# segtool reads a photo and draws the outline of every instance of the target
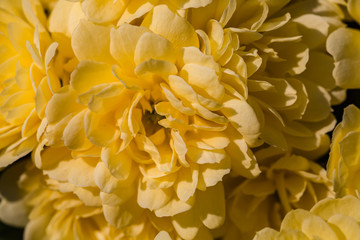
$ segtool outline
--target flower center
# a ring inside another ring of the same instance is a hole
[[[159,121],[165,118],[165,117],[158,114],[157,114],[155,110],[150,111],[146,110],[144,115],[143,116],[143,124],[145,128],[147,137],[148,136],[150,136],[156,132],[161,128],[163,127],[158,124]]]

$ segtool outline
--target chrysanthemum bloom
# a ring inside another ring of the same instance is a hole
[[[265,227],[269,227],[279,229],[282,219],[290,210],[299,208],[309,210],[316,203],[320,200],[333,195],[331,182],[326,176],[326,170],[317,164],[301,156],[295,155],[285,154],[274,148],[268,148],[256,152],[255,155],[259,161],[262,172],[257,178],[251,179],[235,179],[229,180],[229,187],[228,211],[229,224],[224,228],[225,232],[225,239],[252,239],[257,231]]]
[[[20,226],[25,227],[24,235],[24,239],[28,240],[51,239],[110,239],[126,239],[123,232],[114,228],[108,224],[103,215],[101,207],[94,207],[86,205],[74,194],[70,184],[61,184],[57,181],[48,179],[40,170],[36,169],[29,158],[9,167],[1,177],[1,187],[3,198],[0,204],[0,219],[11,225]]]
[[[328,143],[325,132],[332,128],[334,120],[330,112],[331,94],[335,88],[331,75],[332,59],[325,54],[324,46],[328,33],[340,25],[341,12],[335,4],[327,1],[308,1],[291,4],[285,9],[286,1],[274,3],[254,0],[246,2],[224,1],[203,1],[200,5],[193,1],[171,1],[166,5],[157,5],[157,0],[147,4],[143,2],[106,1],[100,6],[97,1],[86,0],[79,3],[67,3],[72,10],[75,4],[83,10],[86,19],[82,19],[71,34],[71,45],[80,63],[72,74],[69,86],[62,87],[51,99],[45,110],[46,118],[39,134],[41,141],[33,156],[39,167],[53,155],[71,150],[71,157],[80,162],[93,157],[101,157],[102,162],[97,163],[94,172],[94,182],[100,188],[105,217],[112,224],[120,228],[130,225],[139,217],[139,206],[155,215],[159,219],[169,218],[177,232],[183,238],[190,239],[207,230],[219,227],[224,220],[225,208],[222,178],[232,168],[234,173],[249,178],[257,176],[260,170],[250,149],[265,142],[283,149],[295,147],[304,151],[314,150]],[[329,79],[319,82],[313,66],[316,62],[327,63],[324,71]],[[312,55],[320,57],[311,63]],[[318,24],[316,29],[311,25],[315,20]],[[55,163],[52,172],[58,171]],[[70,19],[74,16],[70,14],[64,17]]]
[[[51,14],[55,1],[17,1],[3,0],[0,6],[0,46],[1,50],[0,67],[0,81],[1,85],[0,102],[0,168],[4,167],[30,152],[37,145],[36,132],[44,116],[45,107],[52,94],[62,86],[68,84],[70,73],[78,63],[72,52],[70,45],[62,42],[54,43],[48,28],[48,13],[56,18],[56,14]],[[56,26],[52,28],[56,30]]]
[[[334,130],[331,149],[327,167],[328,175],[334,182],[334,190],[338,196],[342,196],[350,194],[357,196],[359,196],[360,187],[359,180],[360,163],[359,165],[360,157],[358,151],[360,143],[360,110],[353,105],[351,105],[345,108],[342,122]]]
[[[63,132],[62,137],[67,148],[71,149],[74,157],[100,154],[103,162],[98,164],[95,171],[95,181],[102,191],[101,195],[107,220],[118,227],[124,227],[136,220],[137,212],[123,216],[121,209],[136,210],[137,203],[143,208],[151,210],[159,217],[171,217],[175,228],[183,238],[192,238],[201,233],[201,229],[218,227],[223,221],[225,211],[224,196],[221,181],[223,176],[230,171],[230,160],[224,149],[230,143],[224,131],[229,124],[226,115],[231,113],[232,105],[225,109],[222,105],[229,100],[238,104],[236,111],[248,114],[244,117],[242,126],[235,125],[238,131],[231,136],[239,141],[232,143],[239,149],[248,149],[243,136],[251,140],[256,139],[259,131],[255,112],[240,94],[238,99],[231,96],[237,92],[228,92],[220,82],[222,75],[221,69],[218,63],[198,49],[199,40],[192,26],[184,19],[177,15],[164,5],[159,5],[142,22],[148,26],[133,26],[125,23],[118,28],[97,25],[85,20],[81,21],[73,33],[72,44],[75,53],[81,62],[72,76],[70,86],[62,88],[52,99],[46,109],[47,119],[49,123],[44,134],[44,143],[52,146],[42,151],[42,144],[38,149],[40,158],[54,147],[48,140],[59,137],[53,133]],[[136,186],[130,191],[122,191],[121,186],[131,179],[135,179]],[[250,128],[251,121],[256,124]],[[234,153],[241,152],[235,148]],[[132,200],[134,195],[138,202]]]
[[[288,239],[292,240],[305,239],[333,240],[344,239],[358,239],[360,232],[360,200],[352,196],[346,196],[339,199],[325,199],[319,202],[309,211],[298,209],[292,211],[287,214],[281,224],[281,228],[279,232],[270,228],[266,228],[257,233],[254,240],[265,240]]]

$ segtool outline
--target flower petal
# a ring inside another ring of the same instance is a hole
[[[47,117],[49,123],[55,123],[60,121],[69,114],[82,110],[83,106],[82,106],[76,102],[77,96],[76,92],[71,88],[69,86],[65,86],[55,94],[53,96],[50,101],[49,101],[45,110],[45,114]],[[66,108],[62,106],[67,106]]]
[[[92,60],[94,61],[112,63],[113,59],[110,53],[110,31],[113,26],[105,26],[97,25],[91,22],[82,19],[75,29],[72,36],[71,40],[71,44],[75,54],[79,61],[86,60]]]
[[[134,54],[136,47],[138,41],[143,34],[150,31],[146,28],[141,26],[135,26],[125,23],[120,26],[116,29],[111,29],[110,49],[111,55],[121,64],[119,65],[130,66],[135,67],[134,62]]]
[[[197,213],[193,206],[189,211],[188,211],[181,213],[178,214],[172,217],[172,222],[174,227],[176,231],[180,236],[181,237],[185,239],[193,239],[197,234],[202,224],[196,213]]]
[[[116,152],[119,150],[115,148],[115,143],[110,146],[102,149],[101,158],[107,166],[113,176],[120,180],[124,180],[128,178],[131,173],[132,164],[132,160],[128,154],[124,151],[120,152]]]
[[[121,228],[121,229],[128,226],[133,223],[137,221],[143,212],[143,209],[139,207],[136,203],[136,199],[134,202],[134,199],[129,199],[125,204],[118,206],[114,206],[104,205],[103,208],[105,218],[109,223],[117,228]]]
[[[113,117],[113,114],[109,113],[103,114],[99,114],[88,111],[85,116],[85,132],[88,139],[94,144],[98,146],[105,146],[112,142],[118,135],[119,137],[119,130],[116,128]],[[103,129],[104,124],[108,127],[104,128]]]
[[[207,188],[206,191],[197,191],[196,201],[197,201],[196,205],[196,209],[202,222],[206,227],[210,229],[214,229],[222,225],[225,220],[225,196],[224,189],[222,183],[219,183],[213,187]]]
[[[192,25],[183,18],[179,16],[174,13],[165,5],[159,5],[154,8],[152,14],[149,14],[144,20],[142,25],[147,27],[155,33],[160,35],[164,37],[173,43],[175,49],[179,49],[182,47],[190,46],[199,47],[199,41],[196,33]]]
[[[175,63],[175,54],[171,42],[164,38],[156,34],[146,32],[138,39],[136,47],[134,53],[134,60],[136,65],[137,65],[147,60],[151,59],[167,61]]]
[[[172,240],[172,239],[168,233],[164,231],[160,231],[156,236],[154,239],[155,240]]]
[[[117,78],[113,75],[111,70],[111,66],[105,63],[101,63],[90,61],[81,61],[74,71],[72,71],[70,84],[74,90],[81,94],[82,94],[88,91],[93,87],[105,83],[118,82]]]
[[[86,0],[82,2],[82,7],[83,11],[89,20],[96,23],[101,23],[110,22],[119,18],[122,12],[124,7],[126,6],[125,1],[121,0],[116,1],[110,0]]]
[[[181,201],[186,202],[190,197],[194,195],[197,186],[198,176],[198,170],[196,165],[192,165],[192,166],[188,168],[184,168],[184,167],[179,171],[178,172],[178,177],[176,182],[174,186],[177,195]]]
[[[358,70],[358,67],[360,63],[360,46],[357,44],[360,40],[360,33],[358,30],[346,28],[339,28],[330,34],[327,40],[326,47],[328,52],[334,57],[335,61],[335,68],[333,71],[333,75],[335,79],[338,86],[345,88],[359,88],[360,84],[358,80],[360,78],[360,74]]]
[[[171,200],[173,194],[173,190],[168,188],[169,189],[150,189],[145,185],[147,184],[143,183],[139,182],[138,193],[137,201],[139,205],[143,208],[147,208],[151,210],[155,210],[160,208],[164,206]]]

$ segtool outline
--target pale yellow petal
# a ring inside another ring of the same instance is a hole
[[[118,206],[114,206],[104,205],[103,208],[105,218],[109,223],[117,228],[123,228],[133,223],[137,220],[138,220],[142,213],[143,213],[143,209],[139,207],[136,203],[136,200],[133,199],[128,200],[125,204]]]
[[[85,126],[85,132],[88,139],[94,144],[100,146],[105,146],[113,141],[118,135],[119,137],[119,131],[116,127],[113,118],[113,114],[109,113],[103,114],[99,114],[88,111],[85,115],[85,120],[84,118]],[[108,127],[104,128],[103,129],[104,124]]]
[[[196,209],[202,222],[206,227],[210,229],[214,229],[221,226],[225,219],[225,196],[223,187],[223,183],[219,183],[213,187],[207,188],[206,191],[197,191],[196,201],[197,201],[196,205]]]
[[[164,37],[173,43],[175,49],[179,49],[186,46],[193,46],[198,47],[199,43],[198,38],[194,29],[185,19],[179,16],[174,13],[165,5],[157,5],[153,10],[152,14],[150,14],[144,19],[143,26],[147,27],[155,33],[160,35]]]
[[[319,239],[337,240],[339,239],[335,231],[321,218],[317,216],[313,215],[312,215],[302,221],[302,230],[308,237],[312,239],[316,237],[321,238]]]
[[[359,152],[354,149],[355,146],[359,146],[360,142],[360,132],[356,131],[346,134],[346,135],[339,143],[339,152],[345,165],[349,168],[352,169],[352,168],[357,169],[359,165],[360,159],[360,157]]]
[[[147,32],[151,32],[147,28],[130,25],[125,23],[121,25],[116,29],[111,29],[110,46],[110,51],[112,56],[122,65],[126,66],[135,67],[134,60],[134,55],[137,43],[140,37]]]
[[[196,92],[206,98],[214,99],[216,101],[220,101],[223,99],[225,92],[224,87],[220,84],[218,75],[216,73],[213,69],[203,66],[196,64],[186,64],[180,72],[180,76],[184,79],[193,87]]]
[[[332,199],[325,199],[321,201],[317,204],[311,209],[311,212],[325,219],[325,220],[329,219],[332,215],[339,214],[351,217],[357,221],[359,221],[360,219],[360,214],[358,211],[354,211],[354,209],[359,209],[360,207],[360,203],[357,198],[351,195],[349,195],[339,199],[334,200]]]
[[[346,240],[347,239],[356,239],[359,235],[360,237],[360,227],[357,221],[350,217],[338,214],[336,215],[334,215],[328,219],[328,222],[334,224],[344,235]]]
[[[131,1],[128,3],[117,24],[117,26],[121,26],[124,23],[130,23],[135,20],[143,16],[150,11],[151,11],[154,6],[160,1],[158,0],[139,0],[137,1]]]
[[[246,142],[240,134],[234,134],[230,131],[234,131],[233,128],[228,128],[228,135],[230,136],[230,140],[229,144],[225,150],[231,158],[231,166],[233,171],[237,174],[239,174],[248,178],[251,178],[260,174],[261,172],[255,157]]]
[[[305,219],[310,217],[312,216],[311,213],[305,210],[301,209],[297,209],[289,212],[284,218],[281,224],[281,230],[283,230],[292,229],[301,231],[302,229],[302,224]]]
[[[154,239],[155,240],[172,240],[172,239],[169,234],[170,233],[168,233],[164,231],[160,231],[156,236]]]
[[[333,57],[335,61],[335,67],[333,71],[333,75],[337,84],[341,87],[346,88],[358,88],[360,87],[358,79],[360,78],[359,74],[358,67],[360,63],[359,57],[360,49],[358,43],[360,39],[360,31],[354,29],[346,28],[340,28],[331,33],[327,40],[326,46],[327,50]]]
[[[245,138],[251,144],[252,138],[256,138],[260,135],[262,124],[259,120],[259,118],[256,112],[253,107],[243,100],[237,99],[226,94],[224,98],[224,102],[223,104],[224,108],[221,110],[225,116],[229,119],[234,128],[238,130]]]
[[[267,3],[263,2],[255,1],[239,1],[237,7],[237,8],[233,15],[228,24],[232,25],[230,26],[235,26],[239,28],[247,28],[253,30],[257,30],[264,22],[265,21],[268,14],[269,9]]]
[[[155,215],[158,217],[162,217],[173,216],[186,211],[190,210],[191,207],[192,209],[194,202],[194,198],[190,198],[187,202],[184,202],[178,199],[173,199],[171,200],[161,208],[155,210]]]
[[[110,31],[113,26],[105,26],[97,25],[91,22],[82,19],[75,29],[72,36],[71,40],[71,44],[75,54],[79,61],[86,60],[90,60],[94,61],[112,63],[113,59],[110,53]]]
[[[103,162],[99,162],[96,166],[94,172],[94,178],[96,185],[102,190],[101,197],[103,201],[111,199],[116,199],[116,201],[110,201],[105,204],[110,205],[117,205],[127,201],[134,194],[136,186],[133,184],[134,180],[137,176],[135,173],[131,177],[124,181],[120,181],[111,174],[109,170]]]
[[[279,236],[279,232],[271,228],[267,227],[257,232],[254,238],[254,240],[272,240]]]
[[[213,69],[214,69],[216,73],[220,73],[220,67],[218,63],[210,56],[203,53],[197,48],[193,47],[184,47],[183,49],[182,47],[179,55],[180,59],[178,60],[178,64],[179,64],[181,68],[185,65],[191,63],[196,64]]]
[[[147,208],[151,210],[155,210],[160,208],[164,206],[165,204],[169,202],[172,197],[173,193],[173,189],[150,189],[145,185],[147,184],[143,183],[139,182],[138,193],[137,201],[139,205],[143,208]]]
[[[305,86],[308,96],[309,102],[303,116],[303,120],[312,121],[319,121],[327,118],[330,114],[331,110],[330,103],[331,99],[327,91],[323,88],[309,81],[304,80],[303,82]]]
[[[29,114],[22,127],[22,136],[25,137],[29,137],[34,134],[35,134],[39,127],[41,121],[40,120],[36,113],[35,109],[34,108],[30,114]]]
[[[179,171],[178,172],[178,177],[174,186],[176,193],[180,200],[186,202],[190,197],[194,195],[197,186],[198,176],[198,169],[196,165],[192,165],[192,166],[188,168],[184,168],[184,167]]]
[[[173,216],[172,221],[174,227],[176,231],[180,236],[181,237],[185,239],[193,239],[197,234],[202,224],[199,218],[198,217],[196,210],[193,208],[188,211],[182,213],[176,214],[178,215]]]
[[[107,166],[113,176],[120,180],[124,180],[128,178],[131,173],[132,163],[133,160],[130,157],[125,151],[119,152],[118,151],[118,147],[117,149],[114,143],[110,146],[102,149],[101,158]]]
[[[45,110],[45,114],[47,117],[49,123],[54,123],[58,122],[69,114],[82,110],[82,106],[76,102],[77,95],[75,91],[71,88],[69,86],[65,86],[52,97],[50,101],[49,101]],[[67,106],[66,108],[63,106]]]
[[[155,60],[151,58],[150,59],[145,61],[141,63],[135,68],[134,73],[140,78],[141,82],[138,86],[142,87],[146,89],[152,88],[154,82],[158,77],[162,77],[166,80],[166,77],[170,75],[177,74],[178,70],[177,71],[176,65],[170,62],[161,60]]]
[[[90,61],[81,61],[74,71],[72,72],[71,77],[70,83],[73,88],[80,94],[84,93],[90,90],[94,86],[105,83],[117,82],[118,81],[112,73],[111,69],[111,65],[103,63],[94,62]]]
[[[144,61],[151,59],[168,61],[171,62],[175,62],[175,53],[172,46],[172,43],[166,39],[156,34],[152,33],[145,33],[138,39],[134,54],[134,60],[136,65],[137,65]]]
[[[96,160],[90,158],[88,159],[76,158],[78,159],[65,158],[60,161],[56,167],[49,167],[45,168],[44,173],[50,176],[50,178],[65,182],[71,183],[78,187],[84,187],[95,186],[93,174],[95,166]],[[49,154],[42,155],[43,161],[48,161]],[[66,149],[63,149],[59,151],[66,151]]]
[[[183,166],[188,167],[189,167],[189,164],[186,159],[186,154],[188,150],[185,142],[183,138],[180,134],[180,132],[176,130],[172,130],[171,133],[172,138],[174,143],[174,149],[177,154],[178,157]]]
[[[314,14],[305,14],[300,16],[293,20],[299,24],[298,26],[299,30],[303,37],[303,41],[308,45],[310,49],[313,49],[318,48],[324,44],[329,33],[328,34],[329,30],[330,27],[326,20],[322,17]]]
[[[94,22],[98,23],[102,23],[109,22],[115,20],[120,17],[121,14],[125,6],[127,1],[121,0],[116,1],[110,0],[86,0],[82,2],[82,8],[84,12],[88,19]]]
[[[117,82],[118,83],[113,83],[105,85],[100,86],[99,92],[95,91],[92,95],[91,90],[80,97],[84,97],[84,99],[89,97],[88,102],[87,102],[89,110],[95,113],[101,114],[105,114],[117,110],[119,105],[123,102],[124,98],[130,96],[122,84]],[[92,89],[94,89],[99,86],[97,86]]]
[[[73,2],[61,0],[57,2],[54,8],[51,13],[49,20],[49,28],[50,32],[55,33],[60,33],[64,34],[68,37],[71,37],[72,32],[74,28],[71,26],[76,26],[79,22],[81,18],[85,18],[85,16],[81,9],[81,6],[79,2]],[[76,16],[76,18],[73,17]]]
[[[231,162],[230,157],[226,157],[219,162],[221,163],[208,164],[204,164],[200,165],[200,170],[199,168],[200,173],[199,182],[198,188],[201,182],[207,187],[215,186],[218,182],[222,181],[223,177],[230,172]]]
[[[86,111],[87,110],[83,110],[72,118],[67,125],[64,130],[63,135],[64,145],[70,149],[73,150],[83,150],[87,149],[91,147],[91,143],[86,139],[84,123],[84,119]]]
[[[46,17],[43,11],[41,6],[39,2],[33,1],[23,0],[22,3],[22,8],[26,18],[34,27],[38,27],[41,32],[47,31],[45,29],[46,20]]]
[[[206,150],[208,149],[202,149],[197,147],[189,146],[188,150],[187,155],[189,159],[198,164],[209,164],[220,163],[226,156],[225,151],[221,149],[217,150],[218,149],[212,149]]]

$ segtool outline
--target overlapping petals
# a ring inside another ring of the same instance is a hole
[[[360,200],[352,196],[346,196],[338,199],[325,199],[319,202],[309,211],[301,209],[293,210],[286,215],[281,225],[280,232],[270,228],[266,228],[257,233],[254,240],[267,239],[315,239],[357,239],[360,230],[359,225],[360,218],[357,210],[360,208]]]
[[[12,193],[8,192],[4,195],[5,199],[1,202],[0,211],[0,215],[2,219],[17,222],[17,225],[26,223],[24,234],[24,239],[47,239],[51,238],[68,239],[125,239],[123,232],[114,228],[107,223],[102,213],[102,208],[85,204],[74,194],[71,184],[62,184],[55,180],[49,179],[28,160],[18,163],[5,172],[1,179],[3,183],[11,181],[12,182],[18,181],[19,186],[13,186]],[[19,192],[15,197],[14,193],[17,191]]]
[[[204,8],[191,9],[191,14],[188,14],[189,21],[198,29],[197,33],[201,36],[202,50],[211,55],[224,67],[228,67],[236,73],[241,79],[245,79],[246,97],[259,116],[260,123],[262,127],[260,138],[269,144],[284,149],[297,148],[303,151],[311,151],[329,144],[329,139],[324,133],[332,129],[335,123],[330,106],[344,100],[344,91],[338,88],[332,75],[333,64],[334,60],[324,51],[326,40],[332,31],[342,25],[341,20],[343,15],[340,9],[336,4],[325,1],[318,1],[296,2],[289,4],[285,1],[279,1],[275,3],[260,1],[239,2],[231,1],[215,1]],[[239,47],[231,47],[230,42],[237,43]],[[314,13],[311,9],[317,9]],[[319,65],[324,67],[319,69]]]
[[[325,169],[313,162],[301,156],[285,154],[273,148],[260,150],[254,154],[260,162],[260,168],[262,172],[257,178],[244,180],[231,180],[230,186],[238,185],[234,190],[230,190],[228,204],[228,215],[230,223],[225,230],[225,239],[238,239],[238,236],[242,236],[241,239],[252,239],[256,232],[265,227],[270,227],[278,229],[283,218],[290,210],[299,208],[308,210],[321,199],[333,196],[331,181],[327,178]]]
[[[37,144],[36,133],[44,116],[44,110],[53,93],[59,89],[62,85],[66,85],[69,81],[69,74],[77,64],[77,60],[73,58],[73,53],[63,51],[59,51],[59,44],[52,41],[51,37],[47,28],[47,23],[48,19],[45,14],[45,10],[50,11],[54,4],[48,3],[41,3],[37,1],[22,1],[21,7],[5,0],[0,9],[1,19],[1,46],[3,54],[1,56],[1,96],[0,104],[1,138],[0,168],[5,167],[20,158],[32,151]]]
[[[141,27],[124,24],[117,28],[101,26],[82,19],[72,35],[72,45],[77,58],[82,60],[72,75],[70,85],[61,89],[50,101],[45,111],[48,123],[43,134],[44,141],[38,146],[39,160],[45,157],[47,149],[42,150],[44,145],[55,147],[62,144],[71,151],[72,157],[89,156],[100,156],[102,161],[97,164],[95,171],[95,181],[101,192],[105,216],[112,224],[122,227],[133,222],[141,212],[141,208],[151,210],[159,217],[174,217],[174,227],[183,238],[192,238],[196,236],[200,228],[216,228],[222,223],[225,211],[224,194],[221,183],[222,177],[230,171],[230,159],[225,150],[230,143],[225,131],[230,121],[238,132],[234,137],[246,149],[246,144],[243,136],[255,137],[259,129],[246,129],[234,120],[242,119],[240,115],[235,115],[233,120],[225,116],[244,110],[256,123],[256,115],[244,98],[235,98],[220,82],[222,74],[219,64],[210,56],[205,55],[198,49],[199,43],[197,35],[191,25],[164,5],[158,5],[144,21]],[[122,212],[118,210],[123,203],[133,205],[133,219],[122,220]],[[185,219],[197,218],[194,233],[186,232]],[[203,206],[202,199],[207,196],[220,206],[213,214],[211,205]],[[198,203],[203,207],[200,218],[197,210],[193,210]],[[238,145],[235,141],[232,152],[236,153]],[[134,205],[134,197],[139,206]],[[204,194],[196,189],[205,190]],[[86,39],[88,44],[81,44]],[[222,106],[229,102],[229,107]],[[129,188],[125,192],[120,189]],[[175,29],[169,33],[168,29]]]

